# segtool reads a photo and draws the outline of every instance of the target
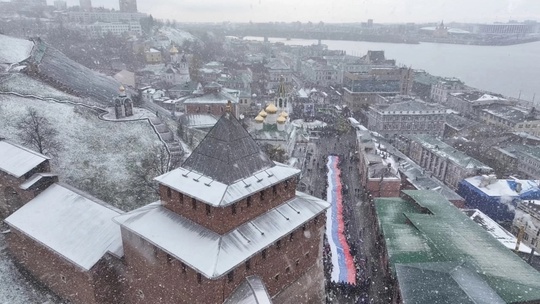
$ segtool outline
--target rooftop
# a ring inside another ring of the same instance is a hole
[[[0,170],[18,178],[22,176],[45,161],[51,159],[43,154],[38,153],[19,145],[6,140],[0,140],[0,156]]]
[[[511,250],[515,249],[517,241],[516,237],[484,213],[477,209],[463,209],[462,211],[468,216],[476,223],[483,228],[491,235],[507,248]],[[523,253],[530,254],[531,248],[522,242],[521,242],[519,247],[519,251]]]
[[[529,111],[520,107],[503,105],[494,104],[488,106],[484,109],[482,111],[501,118],[516,124],[525,121],[529,116]]]
[[[235,104],[238,103],[238,98],[224,91],[215,91],[217,92],[208,93],[201,95],[196,95],[189,97],[185,98],[184,104],[227,104],[228,100]]]
[[[140,236],[169,254],[185,263],[205,276],[212,279],[220,277],[262,250],[298,228],[304,223],[315,217],[330,206],[327,202],[300,192],[296,192],[296,197],[223,235],[218,234],[179,215],[156,203],[135,210],[127,214],[116,217],[116,221],[124,228]]]
[[[457,130],[460,130],[479,124],[479,122],[471,120],[456,114],[450,114],[446,115],[446,124],[453,128]]]
[[[456,287],[467,291],[469,286],[474,286],[473,292],[477,292],[487,287],[490,295],[493,290],[507,303],[521,303],[540,300],[540,274],[520,258],[508,249],[439,194],[433,191],[403,191],[404,198],[377,198],[375,202],[379,225],[384,236],[392,271],[395,272],[399,265],[414,267],[416,263],[420,263],[432,271],[449,263],[457,263],[457,266],[464,265],[479,277],[470,282],[480,282],[482,286],[467,283]],[[403,274],[398,276],[400,286],[412,286],[419,289],[426,281],[417,281],[417,276]],[[414,303],[433,303],[437,300],[445,299],[444,294],[439,295],[432,293],[433,298],[429,301]],[[444,278],[445,274],[438,274],[433,278],[438,280]],[[440,288],[448,288],[444,283]],[[468,276],[461,276],[462,280]]]
[[[181,167],[185,169],[199,173],[204,176],[227,185],[232,185],[238,181],[252,176],[257,172],[274,167],[275,165],[270,159],[260,148],[247,131],[233,115],[226,112],[218,121],[192,153],[189,158],[185,160]]]
[[[420,134],[416,135],[404,135],[411,140],[415,141],[422,145],[423,147],[442,158],[446,158],[464,168],[471,169],[479,169],[483,170],[492,171],[492,168],[458,150],[438,139],[429,135],[425,135]]]
[[[423,101],[419,100],[411,100],[402,102],[387,104],[377,104],[371,107],[377,111],[384,114],[398,114],[396,113],[417,114],[440,113],[444,114],[446,110],[445,108],[437,104],[427,103]]]
[[[87,194],[65,184],[57,183],[48,188],[35,198],[4,220],[9,226],[21,232],[46,247],[54,251],[84,270],[89,270],[108,252],[120,258],[124,255],[119,225],[113,222],[112,218],[119,215],[123,212]]]

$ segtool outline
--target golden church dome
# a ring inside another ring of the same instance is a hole
[[[262,123],[264,122],[264,118],[262,116],[258,115],[255,119],[256,122],[258,123]]]
[[[267,117],[267,113],[263,110],[257,115],[260,116],[263,118],[266,118]]]
[[[266,107],[265,111],[270,114],[276,114],[278,110],[276,106],[272,103],[271,103]]]
[[[277,118],[277,123],[282,124],[286,123],[287,119],[285,117],[281,116]]]

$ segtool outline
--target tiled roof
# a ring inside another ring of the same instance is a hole
[[[254,140],[247,131],[233,115],[226,112],[218,121],[192,153],[188,159],[180,166],[185,169],[203,174],[204,176],[228,185],[232,184],[241,179],[249,177],[258,172],[275,166],[275,165]]]

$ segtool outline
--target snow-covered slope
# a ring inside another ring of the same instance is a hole
[[[24,60],[29,57],[34,44],[32,41],[11,37],[0,34],[0,65],[4,64],[8,65],[20,62]]]
[[[58,139],[64,147],[57,156],[53,158],[53,170],[60,175],[60,180],[87,192],[124,210],[130,210],[149,202],[137,200],[141,190],[131,187],[130,174],[126,168],[129,164],[130,159],[139,159],[153,147],[161,144],[149,124],[145,121],[127,122],[108,122],[99,120],[95,113],[83,107],[4,95],[0,95],[0,135],[19,143],[18,136],[17,123],[26,113],[26,107],[30,106],[38,109],[40,114],[48,119],[59,132]]]
[[[159,31],[160,34],[168,38],[168,41],[164,40],[160,41],[162,47],[166,48],[170,47],[170,43],[172,42],[177,45],[180,46],[187,40],[193,41],[197,39],[197,38],[190,33],[184,31],[169,27],[162,27]]]

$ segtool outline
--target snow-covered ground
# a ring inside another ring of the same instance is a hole
[[[20,62],[28,58],[34,45],[32,41],[11,37],[0,34],[0,64],[12,64]]]
[[[37,303],[50,304],[60,303],[54,296],[47,294],[47,292],[39,290],[36,286],[32,285],[26,277],[22,275],[18,268],[14,264],[12,260],[8,255],[5,241],[5,235],[0,232],[0,303],[19,304]]]
[[[24,95],[32,95],[44,98],[53,98],[55,99],[98,106],[103,106],[103,105],[88,98],[80,98],[58,90],[40,81],[22,73],[10,73],[0,81],[0,87],[4,91],[15,92]]]
[[[54,171],[59,174],[61,180],[91,194],[124,210],[131,210],[149,202],[138,199],[139,195],[131,184],[130,177],[127,167],[131,160],[138,160],[153,147],[162,144],[147,121],[120,122],[110,122],[99,120],[95,112],[83,107],[5,95],[0,95],[0,135],[19,143],[16,125],[19,120],[26,115],[26,106],[34,107],[55,126],[59,133],[58,139],[64,147],[53,160],[52,166]]]

